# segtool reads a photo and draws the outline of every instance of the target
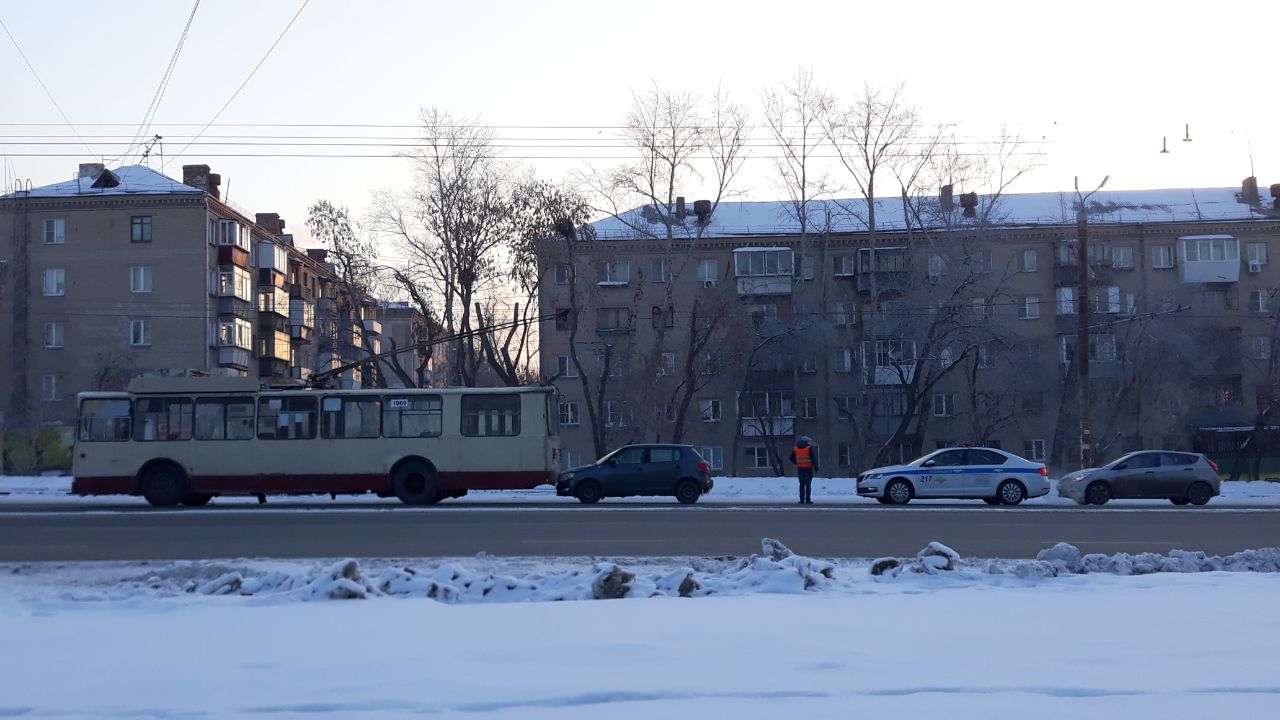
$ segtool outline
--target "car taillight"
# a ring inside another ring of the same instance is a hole
[[[1043,466],[1039,469],[1039,473],[1041,477],[1048,477],[1048,474],[1047,467]]]
[[[1211,468],[1215,473],[1219,471],[1218,465],[1210,459],[1205,458],[1206,461]]]
[[[698,467],[701,472],[705,475],[710,475],[711,469],[709,465],[706,461],[700,462]]]

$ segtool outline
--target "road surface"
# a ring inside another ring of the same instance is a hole
[[[1226,554],[1249,548],[1280,547],[1280,509],[1170,508],[994,508],[970,505],[905,507],[748,505],[680,507],[669,503],[580,506],[495,505],[411,508],[396,505],[234,506],[163,510],[128,505],[75,508],[35,503],[0,506],[0,561],[170,560],[251,557],[300,558],[369,557],[456,557],[486,553],[499,556],[707,556],[744,555],[759,551],[761,537],[779,538],[800,554],[822,557],[911,556],[929,541],[940,540],[967,556],[1026,558],[1058,541],[1071,542],[1086,552],[1165,552],[1176,548]]]

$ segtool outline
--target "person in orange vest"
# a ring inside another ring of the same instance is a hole
[[[814,473],[818,471],[819,467],[818,449],[812,445],[811,439],[807,436],[802,436],[796,443],[790,455],[790,461],[796,466],[799,482],[800,504],[812,504],[811,495],[811,490]]]

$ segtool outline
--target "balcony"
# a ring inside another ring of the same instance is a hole
[[[792,294],[792,275],[766,275],[764,276],[743,276],[737,278],[737,291],[739,296],[788,295]]]
[[[903,270],[898,271],[882,271],[874,273],[863,273],[856,275],[856,289],[859,294],[870,294],[873,278],[877,293],[883,293],[887,292],[902,294],[910,291],[912,284],[911,271]]]
[[[250,268],[250,256],[247,250],[235,245],[222,245],[217,248],[218,265],[233,265],[245,269]]]
[[[239,370],[248,370],[251,360],[251,354],[249,350],[242,348],[228,346],[218,347],[218,365],[221,367],[238,369]]]
[[[266,313],[260,312],[258,316],[258,326],[260,331],[264,333],[279,332],[286,332],[287,324],[286,318],[282,316],[271,313]]]
[[[290,283],[287,286],[290,298],[312,301],[316,300],[316,292],[309,287],[294,283]]]
[[[740,420],[740,436],[745,437],[787,436],[794,435],[794,429],[795,419],[792,415],[787,417],[765,418],[744,418]]]
[[[1183,261],[1178,266],[1180,283],[1234,283],[1239,281],[1241,262],[1237,259],[1231,260],[1211,260]]]
[[[260,268],[258,272],[258,282],[260,286],[269,286],[284,289],[286,282],[284,274],[271,268]]]
[[[365,332],[370,335],[378,335],[382,334],[382,325],[379,320],[366,318],[361,320],[361,323]]]
[[[217,311],[219,315],[232,315],[245,318],[251,317],[253,312],[253,303],[236,297],[228,296],[222,296],[217,298]]]
[[[291,378],[291,369],[288,361],[283,359],[262,357],[259,361],[258,369],[259,377],[264,378]]]
[[[892,365],[880,365],[873,368],[864,368],[864,379],[868,384],[879,385],[906,385],[912,382],[917,365],[913,360]]]
[[[312,342],[314,338],[314,327],[305,325],[289,325],[289,331],[292,339],[299,342],[306,343]]]

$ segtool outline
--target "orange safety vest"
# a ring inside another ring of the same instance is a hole
[[[797,468],[812,468],[813,466],[811,455],[811,446],[799,447],[794,448],[796,459],[795,463]]]

